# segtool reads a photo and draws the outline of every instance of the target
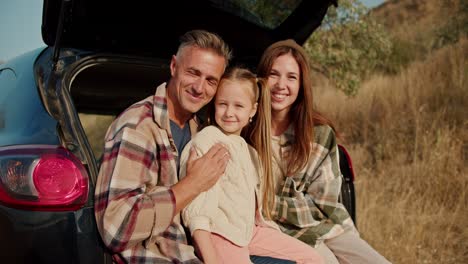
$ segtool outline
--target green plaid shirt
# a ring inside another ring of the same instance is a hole
[[[281,156],[288,151],[295,138],[293,127],[291,126],[279,137],[279,141],[272,143],[281,145],[274,154],[273,165],[275,175],[279,182],[275,199],[275,205],[273,213],[273,218],[284,232],[312,246],[317,246],[321,241],[335,237],[341,234],[346,230],[354,229],[354,224],[343,204],[338,202],[341,188],[342,176],[339,167],[339,158],[335,134],[329,126],[316,126],[313,146],[314,156],[301,171],[290,177],[285,177],[283,171],[285,159]]]

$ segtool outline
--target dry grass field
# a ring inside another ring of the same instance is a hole
[[[320,81],[316,101],[320,109],[331,116],[342,133],[342,141],[350,150],[356,172],[357,210],[357,225],[363,237],[393,263],[468,263],[468,65],[468,40],[466,36],[467,4],[458,0],[390,0],[371,12],[377,19],[385,24],[397,43],[396,60],[390,61],[400,63],[404,66],[396,75],[375,75],[363,84],[357,96],[349,98],[330,88],[326,81]],[[457,30],[465,31],[464,36],[453,34]],[[453,37],[460,38],[454,43]]]
[[[468,118],[468,39],[463,39],[454,45],[445,47],[431,54],[424,60],[413,63],[399,74],[394,76],[374,76],[364,84],[356,97],[348,98],[322,82],[315,96],[318,107],[335,121],[342,134],[342,141],[348,148],[353,159],[356,174],[357,208],[357,225],[363,237],[393,263],[468,263]]]

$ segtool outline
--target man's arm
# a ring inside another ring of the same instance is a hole
[[[195,160],[195,155],[191,153],[191,159],[187,165],[187,176],[180,182],[172,186],[158,186],[157,180],[161,177],[158,163],[154,151],[158,148],[153,138],[150,138],[132,128],[124,128],[105,143],[105,150],[99,175],[97,180],[95,194],[95,212],[98,228],[104,243],[114,252],[120,252],[157,234],[165,231],[172,222],[174,216],[201,192],[210,188],[224,172],[229,155],[224,155],[227,151],[221,145],[214,147],[202,157]],[[153,186],[150,190],[148,186]]]
[[[153,138],[148,137],[132,128],[123,128],[105,142],[105,149],[102,163],[96,185],[95,196],[95,213],[98,228],[104,243],[114,252],[120,252],[150,238],[154,234],[162,232],[172,223],[175,210],[175,197],[170,187],[158,186],[159,172],[159,164],[154,153],[157,148]]]

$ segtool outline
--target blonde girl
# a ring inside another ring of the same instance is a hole
[[[187,161],[207,152],[213,144],[220,142],[229,150],[230,159],[224,175],[211,189],[201,194],[184,209],[182,214],[184,223],[190,230],[198,253],[205,263],[251,263],[249,255],[265,256],[293,260],[299,263],[323,263],[321,257],[308,245],[280,232],[275,225],[264,219],[260,211],[264,206],[267,219],[273,200],[268,196],[272,194],[271,159],[269,138],[270,134],[270,93],[251,71],[237,67],[227,71],[220,82],[208,121],[211,124],[195,135],[185,148],[181,157],[181,178],[185,175]],[[197,154],[188,154],[192,151]]]

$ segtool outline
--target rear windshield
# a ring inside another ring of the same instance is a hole
[[[287,17],[291,15],[294,10],[298,7],[302,0],[210,0],[218,7],[243,18],[260,26],[271,29],[278,27],[281,23],[285,21]]]

